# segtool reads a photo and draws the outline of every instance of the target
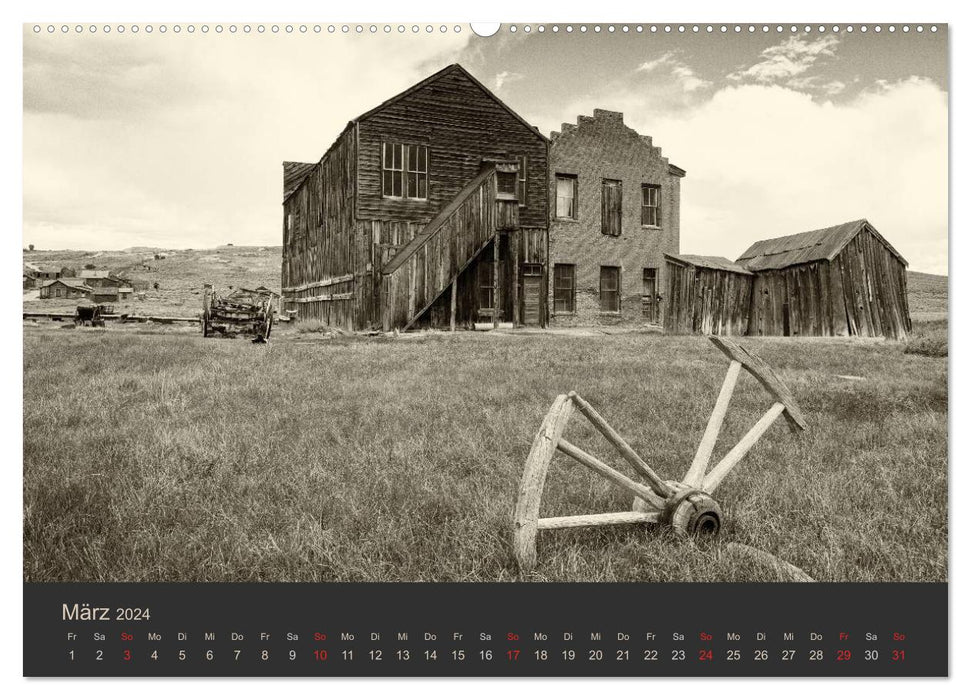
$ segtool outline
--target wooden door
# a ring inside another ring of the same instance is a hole
[[[659,305],[657,301],[657,268],[643,268],[642,304],[643,315],[647,322],[653,324],[658,323],[658,309]]]
[[[541,312],[542,266],[533,264],[523,264],[523,323],[528,326],[536,326],[540,325]]]

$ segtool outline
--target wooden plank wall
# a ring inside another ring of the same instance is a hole
[[[352,329],[361,315],[358,284],[365,273],[365,261],[354,225],[355,163],[354,130],[348,128],[307,177],[303,184],[284,204],[284,240],[282,270],[283,309],[297,308],[299,320],[312,319],[337,327]],[[287,233],[287,218],[293,215],[293,229]]]
[[[911,329],[906,287],[906,267],[875,235],[865,229],[846,245],[832,261],[817,261],[782,269],[757,273],[753,290],[749,335],[836,336],[854,335],[903,339]]]
[[[527,201],[520,213],[520,225],[531,227],[548,227],[548,143],[538,131],[532,129],[511,114],[458,69],[443,74],[439,79],[361,119],[358,123],[360,158],[360,173],[357,215],[360,220],[430,220],[450,202],[481,170],[483,159],[514,159],[524,155],[527,160]],[[382,197],[381,147],[383,142],[428,145],[429,191],[427,200],[394,199]]]
[[[720,335],[744,335],[748,328],[752,276],[727,271],[698,267],[667,260],[667,287],[663,320],[665,331],[673,333],[698,333]]]
[[[389,274],[382,275],[380,302],[383,328],[387,330],[405,327],[416,314],[433,302],[438,295],[448,287],[454,277],[485,249],[495,234],[497,222],[496,179],[494,173],[471,192],[404,264]]]

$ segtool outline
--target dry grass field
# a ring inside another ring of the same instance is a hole
[[[683,475],[705,424],[728,361],[704,339],[638,332],[592,337],[463,332],[367,338],[284,332],[262,347],[242,340],[203,339],[195,327],[73,329],[44,323],[24,325],[24,574],[27,581],[500,581],[521,580],[509,556],[509,522],[519,478],[533,436],[555,395],[575,389],[595,406],[664,477]],[[947,575],[947,359],[895,342],[823,339],[745,339],[789,384],[812,426],[808,433],[793,436],[779,420],[718,491],[727,518],[723,538],[764,549],[827,581],[943,581]],[[656,526],[540,533],[538,569],[530,578],[545,581],[740,581],[773,579],[762,564],[676,538]],[[628,509],[628,497],[569,460],[558,456],[550,470],[543,515]],[[756,420],[769,401],[753,378],[741,378],[716,457]],[[566,437],[628,473],[625,465],[581,418],[575,416]],[[946,339],[946,325],[917,329]]]

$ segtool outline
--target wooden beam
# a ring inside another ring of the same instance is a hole
[[[297,303],[307,303],[325,301],[345,300],[352,299],[354,296],[353,292],[346,292],[348,293],[328,294],[303,298],[295,298],[288,300]]]
[[[649,488],[636,482],[589,454],[560,437],[556,449],[620,487],[626,490],[634,496],[643,500],[653,505],[659,509],[663,507],[664,501]]]
[[[518,229],[510,233],[509,238],[509,244],[512,255],[512,282],[511,286],[512,304],[512,320],[514,329],[520,325],[519,293],[520,269],[519,260],[520,234],[520,230]]]
[[[784,403],[776,402],[749,431],[710,472],[703,482],[702,490],[710,494],[715,490],[730,471],[741,460],[785,409]]]
[[[648,481],[652,489],[663,499],[673,494],[673,489],[664,482],[636,453],[629,445],[606,421],[591,405],[574,391],[569,394],[576,406],[609,442],[615,446],[628,463]]]
[[[547,472],[563,432],[573,412],[573,403],[566,394],[556,397],[539,430],[534,439],[528,456],[519,488],[513,519],[513,553],[522,571],[532,569],[536,562],[536,548],[535,543],[538,526],[538,515]]]
[[[781,403],[785,410],[785,416],[792,430],[804,430],[809,426],[797,405],[790,391],[782,382],[768,364],[758,356],[725,337],[709,336],[709,340],[729,358],[740,363],[751,375],[755,377],[777,402]]]
[[[538,529],[541,530],[612,525],[624,525],[650,523],[655,523],[659,521],[660,513],[656,511],[652,512],[634,512],[626,511],[624,512],[541,518],[538,521]]]
[[[457,277],[452,280],[451,287],[450,312],[450,331],[455,332],[456,328],[457,295]]]
[[[499,281],[499,256],[500,234],[498,228],[494,234],[493,245],[493,310],[492,314],[493,318],[493,329],[497,329],[499,321],[500,298]]]
[[[703,481],[713,449],[716,443],[742,366],[740,362],[733,360],[730,364],[714,408],[710,416],[706,429],[689,470],[682,481],[691,486],[700,487]]]
[[[296,292],[305,291],[312,288],[330,286],[345,282],[353,281],[355,277],[353,273],[349,273],[344,275],[320,280],[320,281],[308,283],[297,286],[283,288],[282,292]]]

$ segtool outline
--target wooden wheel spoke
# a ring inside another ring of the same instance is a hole
[[[733,360],[730,364],[714,408],[710,416],[706,429],[690,467],[683,480],[684,483],[691,486],[700,487],[703,482],[713,449],[716,443],[734,391],[742,366],[739,361]]]
[[[636,482],[608,465],[565,440],[561,438],[556,445],[557,450],[572,458],[584,466],[599,474],[616,485],[626,490],[634,496],[654,505],[659,509],[663,507],[664,500],[649,488]]]
[[[734,466],[738,464],[778,417],[785,411],[785,405],[780,402],[776,402],[711,471],[704,480],[702,490],[710,494],[714,491]]]

